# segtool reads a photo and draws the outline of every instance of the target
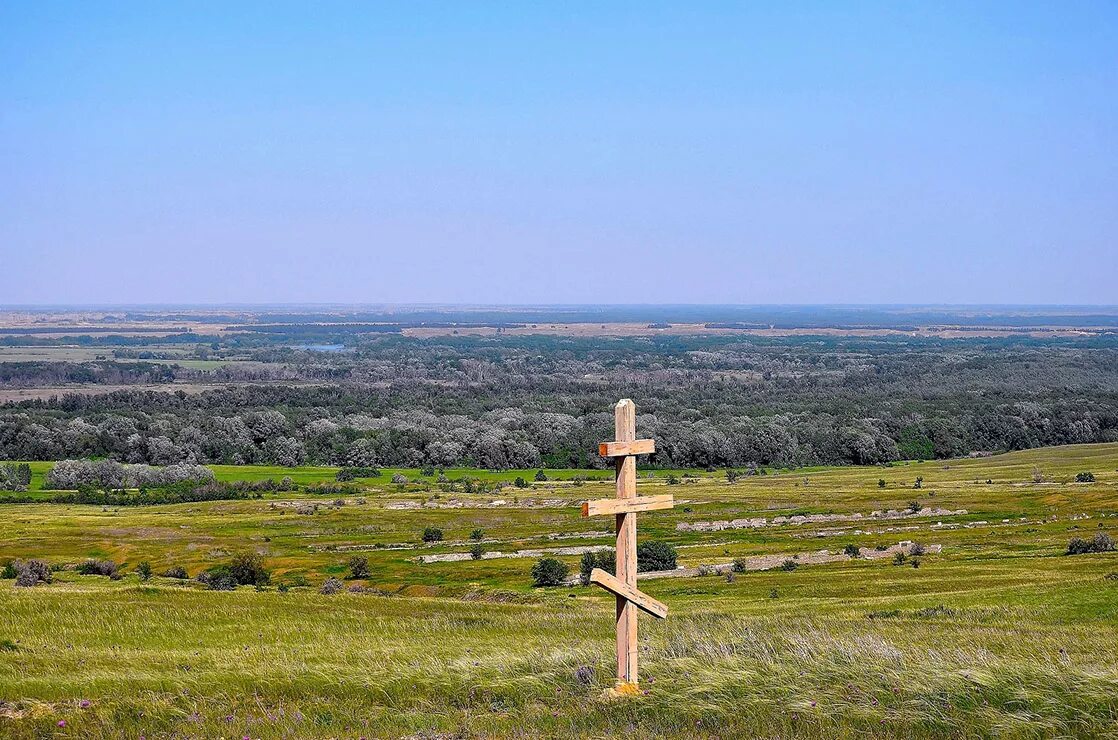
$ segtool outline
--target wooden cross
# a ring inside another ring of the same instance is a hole
[[[617,536],[616,557],[616,576],[597,568],[592,570],[590,580],[616,595],[617,676],[619,689],[635,689],[638,679],[637,608],[659,618],[664,618],[668,612],[665,605],[636,589],[637,565],[636,512],[673,508],[673,495],[636,496],[636,455],[655,453],[654,439],[637,440],[635,430],[635,406],[630,399],[622,399],[615,407],[615,441],[601,443],[598,450],[601,456],[615,458],[616,498],[588,501],[583,505],[582,516],[615,515]]]

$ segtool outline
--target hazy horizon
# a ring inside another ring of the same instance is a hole
[[[0,13],[0,259],[9,275],[0,302],[9,305],[437,304],[442,305],[1109,305],[1118,300],[1118,146],[1118,5],[1088,2],[1071,5],[955,4],[933,8],[885,4],[774,6],[635,4],[567,7],[369,6],[360,4],[114,5],[8,3]]]

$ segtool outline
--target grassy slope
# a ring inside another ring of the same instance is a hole
[[[276,503],[299,497],[281,493],[262,500],[112,510],[43,504],[0,506],[0,558],[38,556],[62,563],[93,556],[198,570],[243,549],[264,551],[279,581],[341,573],[348,555],[327,547],[365,545],[373,573],[367,584],[391,595],[345,594],[322,596],[311,590],[211,593],[159,577],[149,584],[59,573],[54,584],[24,591],[0,581],[0,640],[14,645],[0,657],[0,736],[70,736],[315,737],[398,736],[422,731],[504,736],[637,734],[803,736],[1101,736],[1118,732],[1118,580],[1118,554],[1061,556],[1069,537],[1118,528],[1118,444],[1027,451],[986,459],[791,473],[747,479],[731,486],[713,477],[669,488],[662,480],[640,482],[643,492],[675,492],[676,510],[640,515],[640,537],[667,539],[680,546],[681,563],[725,562],[740,555],[878,545],[913,539],[945,546],[918,569],[861,561],[722,577],[643,581],[641,588],[670,605],[668,620],[642,619],[643,686],[650,693],[620,707],[596,700],[612,673],[612,601],[589,588],[531,590],[526,558],[421,565],[412,560],[418,553],[461,552],[473,527],[486,529],[486,550],[609,542],[592,535],[610,523],[578,518],[577,501],[612,494],[609,483],[551,483],[499,494],[438,494],[373,484],[364,500],[302,516]],[[676,523],[796,512],[849,513],[903,507],[911,501],[970,513],[941,521],[972,526],[932,530],[935,519],[857,524],[839,537],[818,537],[821,526],[677,533]],[[445,528],[449,542],[422,547],[417,534],[429,523]],[[446,505],[454,500],[465,508],[388,509],[401,501]],[[1096,473],[1095,485],[1071,482],[1081,469]],[[574,677],[579,665],[594,669],[589,687]],[[553,543],[547,534],[587,534]],[[1052,482],[1033,484],[1035,466]],[[517,508],[489,504],[517,496]],[[415,549],[374,549],[404,543]]]

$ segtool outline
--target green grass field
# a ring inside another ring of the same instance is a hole
[[[1066,556],[1068,539],[1104,531],[1118,538],[1118,444],[1042,449],[977,459],[781,472],[728,483],[723,475],[703,474],[669,487],[664,470],[639,481],[641,493],[675,493],[676,509],[639,515],[639,539],[671,541],[685,566],[720,564],[760,554],[808,555],[797,569],[641,581],[641,589],[670,606],[667,620],[641,619],[642,687],[646,694],[616,704],[600,698],[613,673],[613,598],[593,587],[531,588],[531,557],[420,563],[419,555],[466,553],[472,529],[484,529],[486,552],[609,544],[612,521],[579,517],[581,500],[612,496],[612,482],[572,482],[581,471],[549,471],[549,482],[477,495],[390,485],[391,470],[342,499],[277,492],[261,499],[118,509],[42,503],[0,506],[0,559],[39,557],[62,566],[95,556],[127,564],[122,581],[61,570],[50,584],[25,589],[0,580],[0,736],[7,737],[643,737],[1102,737],[1118,735],[1118,574],[1118,553]],[[132,568],[148,559],[157,573],[178,564],[193,574],[247,550],[262,554],[272,571],[272,586],[218,593],[162,576],[142,583]],[[882,559],[810,564],[810,552],[893,545],[906,539],[943,547],[915,567]],[[683,532],[676,524],[793,514],[863,514],[861,520]],[[214,468],[220,480],[290,477],[302,484],[333,480],[334,468]],[[370,560],[364,593],[318,594],[323,579],[343,575],[354,551]],[[910,503],[964,513],[874,520],[873,510],[905,509]],[[491,480],[530,479],[535,472],[446,471]],[[444,542],[424,545],[420,532],[432,524],[445,530]],[[1094,472],[1096,483],[1075,483],[1081,471]],[[36,488],[48,464],[34,464]],[[577,554],[561,557],[577,569]]]

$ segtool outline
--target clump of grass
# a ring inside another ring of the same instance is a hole
[[[787,559],[783,561],[780,567],[782,571],[792,571],[798,568],[799,564],[793,559]]]

